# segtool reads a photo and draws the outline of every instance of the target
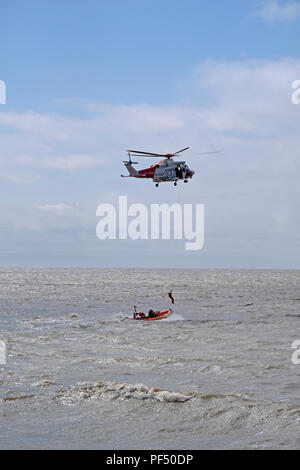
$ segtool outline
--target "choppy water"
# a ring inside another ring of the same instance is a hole
[[[44,448],[155,449],[245,448],[300,448],[300,366],[291,364],[292,342],[300,337],[300,271],[96,270],[67,269],[55,270],[31,270],[1,269],[0,274],[0,339],[7,344],[7,364],[0,366],[0,448]],[[166,293],[172,287],[176,301],[174,315],[168,319],[156,322],[135,322],[126,318],[136,304],[140,310],[164,309],[170,305]]]

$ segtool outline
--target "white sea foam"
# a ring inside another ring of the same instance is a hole
[[[111,382],[103,382],[101,381],[96,383],[80,383],[65,390],[60,390],[57,395],[57,398],[65,404],[69,404],[86,399],[99,399],[103,397],[115,399],[123,399],[154,400],[167,403],[170,402],[178,402],[182,403],[191,399],[195,394],[173,392],[159,389],[154,387],[150,388],[143,384],[134,384]]]

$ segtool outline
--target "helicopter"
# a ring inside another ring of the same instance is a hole
[[[173,158],[179,156],[182,152],[189,150],[190,146],[173,153],[161,154],[132,150],[127,150],[128,156],[128,161],[122,161],[130,174],[126,176],[121,175],[121,177],[142,178],[151,178],[158,188],[161,182],[173,182],[175,187],[180,179],[185,183],[188,183],[188,180],[192,178],[195,172],[189,168],[185,161],[174,161]],[[163,157],[163,159],[150,166],[151,167],[138,171],[132,166],[139,163],[131,161],[131,153],[136,157],[152,157],[159,158]],[[215,153],[220,153],[218,152],[206,152],[201,155]]]

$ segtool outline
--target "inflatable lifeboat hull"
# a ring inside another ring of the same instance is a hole
[[[156,312],[157,314],[157,316],[153,317],[150,318],[146,316],[147,317],[141,317],[133,318],[133,320],[142,321],[151,321],[160,320],[169,316],[174,312],[170,309],[170,310],[158,312]]]

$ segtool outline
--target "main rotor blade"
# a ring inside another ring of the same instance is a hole
[[[146,152],[131,150],[127,150],[127,152],[128,152],[140,155],[141,156],[147,156],[145,155],[156,157],[156,156],[160,157],[164,157],[166,155],[162,154],[159,154]]]
[[[203,155],[216,154],[221,153],[221,151],[213,151],[211,152],[207,152],[196,154],[195,156],[199,155]]]
[[[176,155],[180,153],[189,149],[191,147],[187,147],[183,149],[178,151],[177,152],[172,154],[172,155]]]

